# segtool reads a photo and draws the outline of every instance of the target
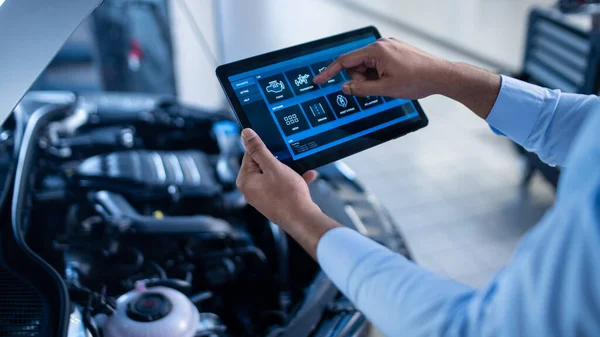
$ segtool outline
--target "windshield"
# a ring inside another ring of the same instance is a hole
[[[32,90],[65,90],[79,92],[119,91],[120,92],[139,92],[172,95],[176,95],[176,88],[167,1],[137,1],[105,0],[79,27],[67,41],[46,70],[33,86]]]
[[[66,42],[54,59],[33,86],[32,90],[66,90],[79,93],[102,92],[128,92],[157,94],[177,97],[184,102],[212,109],[225,109],[227,104],[214,74],[214,69],[218,66],[216,41],[210,36],[204,34],[212,34],[214,4],[207,1],[199,2],[159,0],[105,0],[79,27]]]

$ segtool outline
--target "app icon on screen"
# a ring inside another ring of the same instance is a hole
[[[327,66],[333,62],[333,60],[327,60],[313,64],[310,66],[314,73],[317,74],[321,73],[321,72],[327,68]],[[342,83],[345,82],[343,78],[341,74],[342,73],[338,74],[321,85],[323,87],[334,84],[338,83]]]
[[[302,67],[289,71],[285,72],[285,74],[291,84],[293,92],[298,95],[319,89],[319,86],[313,83],[313,76],[311,70],[307,67]]]
[[[293,93],[288,86],[282,73],[261,79],[258,80],[259,84],[269,103],[273,104],[286,99],[293,97]]]
[[[336,101],[337,105],[341,107],[342,108],[346,108],[348,104],[348,99],[341,94],[340,94],[336,96]]]
[[[360,109],[352,96],[344,94],[341,90],[327,95],[327,98],[333,109],[338,118],[344,117],[360,111]]]
[[[274,113],[279,124],[285,136],[289,136],[296,133],[309,129],[309,125],[300,108],[300,106],[296,105],[284,109],[278,110]]]
[[[318,117],[326,115],[322,104],[320,103],[316,103],[311,105],[310,104],[309,108],[314,117]]]
[[[273,93],[277,94],[281,92],[285,89],[285,86],[283,82],[281,81],[273,80],[275,81],[270,81],[268,86],[266,87],[266,91],[269,93]]]
[[[363,110],[376,106],[383,103],[383,101],[381,97],[377,96],[366,96],[364,97],[356,97],[357,100]]]
[[[324,97],[319,97],[319,98],[308,101],[301,104],[308,119],[310,123],[313,127],[335,120],[334,115],[329,105]]]

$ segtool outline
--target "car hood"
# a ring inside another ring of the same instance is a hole
[[[87,16],[104,1],[101,0],[0,0],[0,123],[3,123],[30,87],[54,57],[64,43]]]

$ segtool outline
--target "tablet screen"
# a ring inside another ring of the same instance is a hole
[[[373,33],[368,33],[301,51],[301,55],[278,58],[276,62],[229,76],[227,78],[251,127],[259,134],[267,146],[280,161],[298,161],[344,144],[360,137],[364,137],[394,125],[418,121],[421,117],[413,101],[379,96],[357,97],[344,94],[341,89],[343,83],[351,79],[344,71],[321,85],[314,84],[312,79],[337,57],[375,42],[377,38]]]

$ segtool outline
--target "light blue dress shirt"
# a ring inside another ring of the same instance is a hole
[[[328,231],[319,241],[317,255],[321,267],[342,292],[387,336],[452,336],[543,337],[600,336],[600,109],[600,99],[595,96],[572,95],[545,89],[503,76],[501,90],[487,122],[530,151],[535,152],[547,163],[563,167],[555,204],[537,225],[525,235],[508,265],[496,275],[485,289],[477,290],[422,269],[401,256],[348,228],[339,228]]]

